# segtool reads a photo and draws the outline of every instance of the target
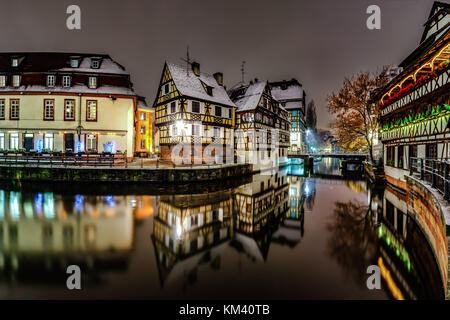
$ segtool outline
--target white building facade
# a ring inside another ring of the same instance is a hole
[[[133,156],[135,137],[134,119],[136,110],[136,95],[133,90],[129,75],[122,66],[106,55],[73,54],[67,53],[2,53],[0,57],[0,150],[17,150],[31,152],[53,151],[68,152],[125,152],[129,158]]]

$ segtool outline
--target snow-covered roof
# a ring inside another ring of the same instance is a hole
[[[212,75],[202,72],[197,77],[191,69],[187,70],[187,66],[183,66],[169,62],[166,62],[167,66],[177,89],[183,96],[200,99],[223,105],[235,107],[235,104],[230,99],[224,87],[218,84],[214,77]],[[203,84],[212,88],[212,95],[209,95],[206,91]]]
[[[267,80],[262,82],[258,82],[249,84],[246,90],[244,95],[239,97],[234,101],[237,107],[237,112],[253,110],[257,107],[265,88],[267,84]],[[235,91],[240,89],[239,87],[234,89]]]
[[[297,109],[302,108],[302,103],[299,101],[288,101],[287,103],[286,101],[284,108],[287,110]]]
[[[272,94],[275,99],[281,102],[288,100],[294,100],[303,99],[304,94],[302,86],[294,79],[290,81],[286,81],[270,83],[271,89]]]
[[[126,87],[111,86],[107,85],[103,85],[97,88],[92,89],[84,85],[76,84],[72,86],[67,88],[58,86],[53,87],[49,87],[42,85],[24,85],[17,87],[12,88],[10,87],[0,87],[0,92],[18,92],[22,91],[31,92],[40,92],[44,93],[49,92],[54,93],[58,92],[67,93],[100,94],[106,94],[127,95],[136,96],[135,92],[131,89]]]
[[[56,69],[51,71],[68,72],[76,72],[97,73],[114,74],[129,75],[129,73],[119,64],[113,61],[112,59],[108,58],[101,59],[100,57],[94,56],[96,57],[83,57],[80,64],[78,68],[67,67]],[[91,59],[99,59],[101,60],[100,67],[98,68],[91,68]]]

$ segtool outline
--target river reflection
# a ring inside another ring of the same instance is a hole
[[[323,173],[334,175],[333,179],[319,179],[299,165],[269,173],[253,175],[251,181],[237,187],[197,194],[152,196],[152,187],[138,195],[96,194],[61,192],[50,189],[42,193],[6,188],[0,191],[0,298],[268,298],[306,298],[403,299],[442,298],[442,285],[433,254],[419,228],[408,215],[404,196],[392,190],[370,190],[364,180],[345,180],[339,176],[338,162],[325,159],[316,166]],[[81,266],[83,289],[77,292],[66,290],[66,267],[72,263]],[[366,286],[368,265],[378,265],[382,273],[382,290],[368,290]]]

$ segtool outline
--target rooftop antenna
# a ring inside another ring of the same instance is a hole
[[[245,65],[246,61],[242,61],[241,68],[242,83],[244,83],[245,67]]]
[[[189,55],[189,46],[187,46],[186,56],[185,60],[184,58],[181,58],[181,60],[186,62],[186,66],[187,76],[189,76],[189,66],[190,66],[192,62]]]

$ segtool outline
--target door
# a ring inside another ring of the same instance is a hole
[[[24,138],[24,147],[27,152],[31,150],[32,148],[33,150],[33,136],[28,134],[26,134]]]
[[[65,134],[65,138],[64,136],[65,142],[65,151],[68,152],[73,152],[74,150],[74,135],[73,133],[72,133]]]

